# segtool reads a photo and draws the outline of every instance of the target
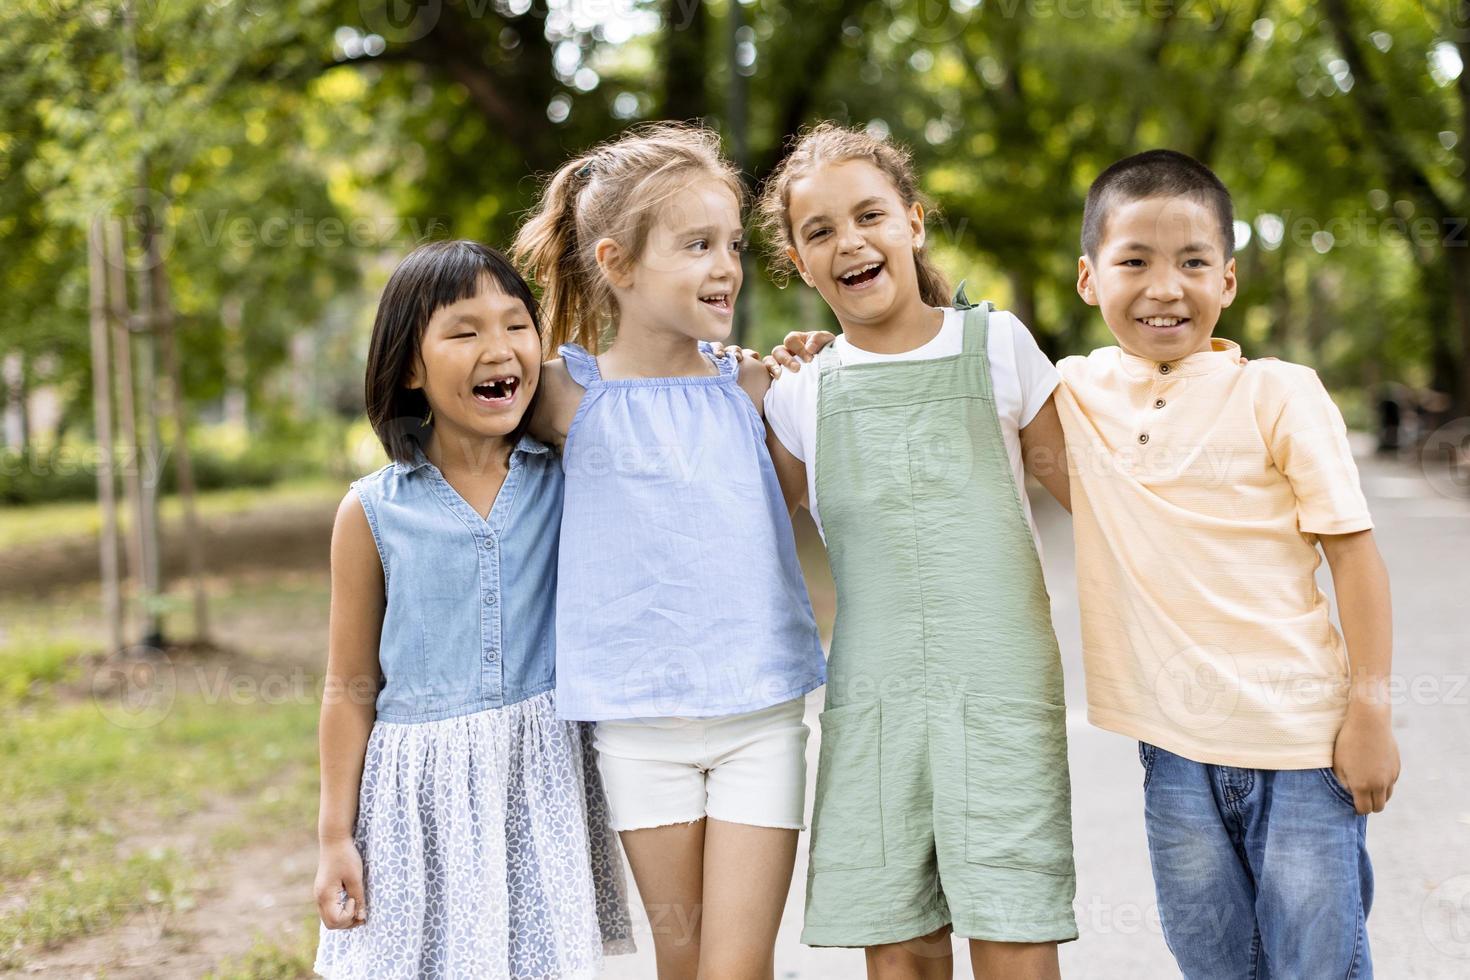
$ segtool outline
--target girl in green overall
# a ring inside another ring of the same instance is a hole
[[[805,134],[765,186],[760,211],[779,256],[828,302],[844,332],[803,370],[792,362],[765,398],[771,450],[790,507],[807,504],[824,535],[837,592],[813,821],[803,942],[812,946],[866,946],[869,977],[949,977],[953,968],[949,932],[968,938],[976,978],[1059,978],[1056,944],[1077,937],[1062,673],[1024,482],[1023,462],[1065,507],[1069,502],[1061,430],[1051,396],[1057,373],[1016,317],[955,297],[924,254],[924,215],[909,158],[902,149],[860,131],[825,124]]]

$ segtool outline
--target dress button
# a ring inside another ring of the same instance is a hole
[[[495,593],[491,592],[485,594],[485,604],[490,605],[494,605],[497,600]]]
[[[484,547],[487,549],[493,549],[495,544],[494,539],[491,537],[487,536],[484,541]]]
[[[1160,398],[1155,401],[1154,404],[1154,409],[1162,409],[1166,403],[1164,399]]]
[[[1141,444],[1147,444],[1149,440],[1149,436],[1146,434],[1140,434],[1137,441]]]
[[[1168,374],[1171,370],[1171,366],[1167,363],[1159,364],[1159,370],[1161,374]]]

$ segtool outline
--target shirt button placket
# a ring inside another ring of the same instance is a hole
[[[1160,363],[1158,366],[1158,374],[1161,376],[1168,376],[1172,371],[1172,366],[1168,363]],[[1164,408],[1166,404],[1166,400],[1156,395],[1152,403],[1153,409],[1158,410]],[[1137,442],[1140,446],[1148,444],[1150,437],[1147,432],[1140,432],[1137,437]]]
[[[500,644],[500,612],[498,597],[500,589],[499,563],[496,551],[496,541],[494,535],[487,535],[484,544],[481,579],[485,589],[482,599],[482,619],[486,641],[484,656],[483,674],[486,679],[488,692],[497,705],[503,698],[503,677]]]

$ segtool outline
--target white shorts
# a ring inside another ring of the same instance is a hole
[[[799,697],[758,711],[714,718],[657,718],[596,722],[593,739],[614,830],[625,831],[692,822],[705,817],[748,825],[803,830],[806,778],[805,747],[810,731],[804,720],[804,699]]]

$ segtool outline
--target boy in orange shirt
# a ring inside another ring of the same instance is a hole
[[[1372,898],[1372,873],[1365,843],[1366,813],[1382,811],[1400,771],[1386,693],[1392,651],[1389,585],[1340,415],[1312,369],[1280,361],[1240,362],[1238,345],[1211,336],[1237,288],[1229,191],[1208,168],[1183,154],[1158,149],[1119,161],[1096,178],[1086,202],[1077,288],[1084,301],[1098,307],[1119,345],[1062,360],[1057,402],[1068,445],[1090,720],[1138,740],[1145,777],[1145,822],[1165,938],[1185,978],[1366,978],[1372,976],[1365,922]],[[1321,545],[1333,575],[1345,641],[1331,624],[1328,601],[1314,583]]]

